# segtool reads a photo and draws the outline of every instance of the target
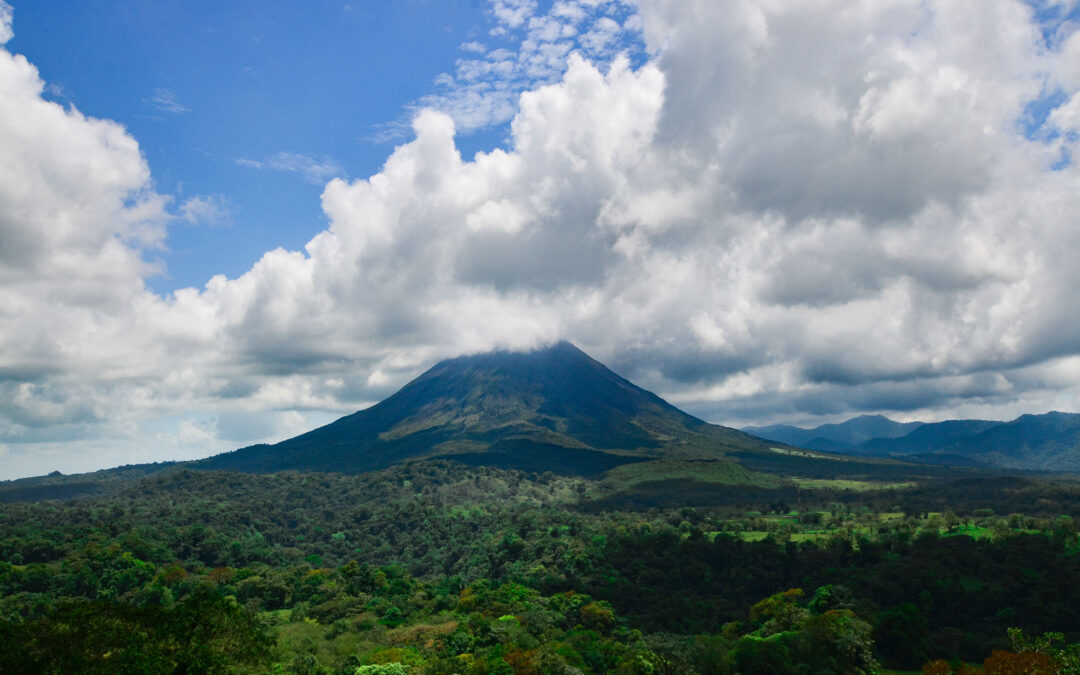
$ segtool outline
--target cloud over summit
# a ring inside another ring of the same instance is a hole
[[[206,453],[286,432],[379,399],[438,358],[493,347],[525,347],[564,337],[706,418],[732,423],[872,411],[1003,415],[1077,405],[1080,325],[1075,289],[1080,286],[1080,175],[1076,166],[1080,38],[1069,21],[1040,25],[1030,5],[1003,0],[912,2],[642,0],[637,14],[650,58],[644,63],[571,54],[559,79],[521,94],[505,148],[463,158],[451,116],[426,109],[415,114],[412,140],[397,147],[373,177],[327,182],[321,199],[329,224],[300,251],[270,250],[235,280],[221,276],[164,297],[146,290],[144,254],[165,241],[169,199],[156,192],[136,141],[123,128],[41,99],[43,83],[25,58],[0,51],[0,336],[0,441],[9,449],[0,462],[116,446],[110,463]],[[533,3],[497,2],[493,10],[508,29],[529,28]],[[1056,91],[1059,102],[1031,130],[1030,107]],[[601,45],[606,25],[596,21],[588,44]],[[157,455],[139,455],[149,438]]]

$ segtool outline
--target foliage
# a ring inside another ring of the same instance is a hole
[[[1050,632],[1037,636],[1029,636],[1020,628],[1011,628],[1008,632],[1014,650],[1020,654],[1037,655],[1041,657],[1040,662],[1047,661],[1051,663],[1064,675],[1075,675],[1080,674],[1080,644],[1070,644],[1066,642],[1064,634],[1057,632]]]
[[[0,624],[0,651],[5,657],[5,671],[11,673],[190,673],[223,672],[233,665],[258,664],[268,662],[270,642],[257,625],[253,615],[207,586],[199,586],[183,601],[172,607],[140,607],[104,601],[69,601],[57,603],[41,618],[23,623],[7,622]]]
[[[593,673],[875,672],[878,659],[890,667],[957,669],[964,660],[1003,670],[1024,661],[1072,668],[1076,636],[1045,633],[1080,626],[1080,574],[1075,520],[1056,517],[1076,510],[1076,493],[1067,486],[1008,481],[940,484],[933,493],[919,489],[860,492],[709,484],[728,491],[717,506],[603,510],[596,503],[610,504],[610,487],[579,478],[427,462],[362,476],[287,473],[260,476],[180,471],[148,478],[114,494],[60,502],[0,505],[0,652],[11,655],[4,672],[258,672],[307,673]],[[622,469],[628,490],[650,489],[633,470]],[[953,510],[923,511],[943,498]],[[1005,632],[1009,626],[1022,626],[1011,645]]]

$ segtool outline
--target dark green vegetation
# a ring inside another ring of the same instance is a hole
[[[1080,414],[1051,412],[1040,415],[1024,415],[1010,422],[978,420],[954,420],[937,423],[897,423],[880,416],[861,416],[843,423],[808,429],[779,425],[767,427],[748,427],[744,431],[768,439],[814,450],[865,456],[893,457],[912,461],[959,466],[987,467],[1046,472],[1080,472]]]
[[[379,405],[277,445],[248,448],[195,463],[133,466],[82,476],[54,475],[0,485],[0,644],[4,673],[168,673],[235,672],[322,673],[871,673],[884,666],[958,673],[962,662],[987,662],[986,672],[1070,672],[1080,620],[1080,486],[968,469],[833,455],[770,443],[690,417],[565,344],[527,354],[497,353],[444,361]]]
[[[936,657],[980,662],[996,649],[1010,649],[1007,628],[1019,627],[1034,635],[1080,627],[1080,492],[1072,485],[1052,486],[1018,478],[972,479],[882,491],[685,481],[686,487],[716,497],[712,506],[634,509],[656,486],[622,467],[601,481],[428,461],[363,475],[284,473],[257,475],[187,470],[145,479],[113,495],[60,502],[8,504],[0,507],[0,649],[26,664],[24,672],[116,672],[117,662],[140,664],[127,672],[217,672],[223,662],[242,672],[353,672],[362,665],[403,663],[414,672],[623,672],[722,673],[871,672],[874,659],[892,667],[917,668]],[[631,506],[617,512],[596,507],[617,493]],[[218,664],[201,671],[183,663]],[[662,479],[685,469],[676,463]],[[66,639],[80,649],[59,649]]]

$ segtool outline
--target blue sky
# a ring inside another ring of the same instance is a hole
[[[814,425],[868,413],[928,421],[962,417],[1008,419],[1024,413],[1080,409],[1080,171],[1073,160],[1080,137],[1080,15],[1077,0],[823,0],[793,4],[759,0],[465,0],[331,3],[0,0],[0,477],[80,471],[134,462],[193,458],[291,436],[376,402],[442,358],[495,348],[525,349],[566,338],[626,376],[706,420],[732,426],[781,422]]]
[[[493,38],[490,7],[474,0],[378,2],[97,2],[43,0],[16,4],[18,30],[9,47],[29,57],[49,85],[48,98],[93,116],[121,122],[137,140],[152,170],[157,190],[175,196],[175,208],[192,196],[203,195],[225,212],[207,222],[175,225],[170,231],[166,251],[155,252],[167,266],[166,274],[148,279],[152,288],[163,293],[187,286],[202,286],[213,274],[240,275],[265,251],[278,246],[298,250],[327,223],[318,203],[324,183],[334,177],[365,177],[376,172],[395,144],[405,141],[410,105],[436,91],[435,78],[468,53],[460,45],[472,42],[513,46],[513,36]],[[490,148],[506,140],[505,120],[458,138],[463,153]]]

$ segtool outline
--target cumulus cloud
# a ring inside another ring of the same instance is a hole
[[[23,58],[0,49],[0,213],[0,399],[5,401],[0,412],[0,435],[14,443],[4,459],[15,467],[27,460],[20,441],[68,442],[116,418],[114,406],[123,406],[122,396],[109,400],[113,387],[154,359],[151,353],[124,355],[121,345],[139,347],[120,318],[147,296],[143,279],[157,271],[140,254],[162,245],[168,199],[153,190],[148,167],[134,139],[117,123],[86,117],[73,107],[66,109],[42,98],[44,85],[34,67]],[[9,26],[10,8],[5,7],[4,25]]]
[[[165,199],[154,192],[136,143],[121,127],[42,100],[38,75],[22,57],[0,54],[0,285],[1,468],[44,456],[61,468],[62,453],[98,452],[110,438],[125,458],[147,437],[161,444],[142,459],[220,451],[294,430],[377,401],[439,358],[494,347],[527,347],[566,337],[627,375],[708,419],[729,423],[797,421],[871,411],[936,420],[952,414],[995,417],[1078,406],[1080,239],[1080,170],[1066,159],[1075,153],[1079,38],[1064,25],[1047,25],[1025,4],[1008,0],[923,2],[645,0],[619,24],[641,26],[649,59],[589,57],[587,49],[556,49],[568,25],[602,51],[612,26],[588,19],[613,2],[560,2],[540,17],[531,3],[498,3],[502,28],[535,32],[537,47],[549,44],[558,76],[515,97],[508,147],[463,159],[454,135],[472,124],[442,110],[419,110],[412,122],[412,139],[396,148],[378,173],[362,180],[331,179],[321,198],[330,225],[299,251],[271,250],[238,278],[217,277],[162,298],[146,290],[141,252],[161,243]],[[298,155],[249,162],[250,167],[304,171]],[[1051,92],[1060,92],[1033,133],[1026,115]],[[483,60],[520,67],[518,50]]]
[[[57,299],[95,295],[104,298],[115,298],[114,281],[131,278],[139,288],[141,277],[150,271],[138,256],[138,249],[159,245],[163,236],[165,198],[151,190],[149,170],[135,142],[119,124],[85,117],[75,108],[65,109],[42,98],[43,85],[34,68],[23,58],[0,50],[0,157],[0,264],[0,274],[7,292],[47,282],[56,284]],[[81,288],[64,291],[65,280],[82,280]],[[25,304],[15,297],[2,305],[9,310]]]

